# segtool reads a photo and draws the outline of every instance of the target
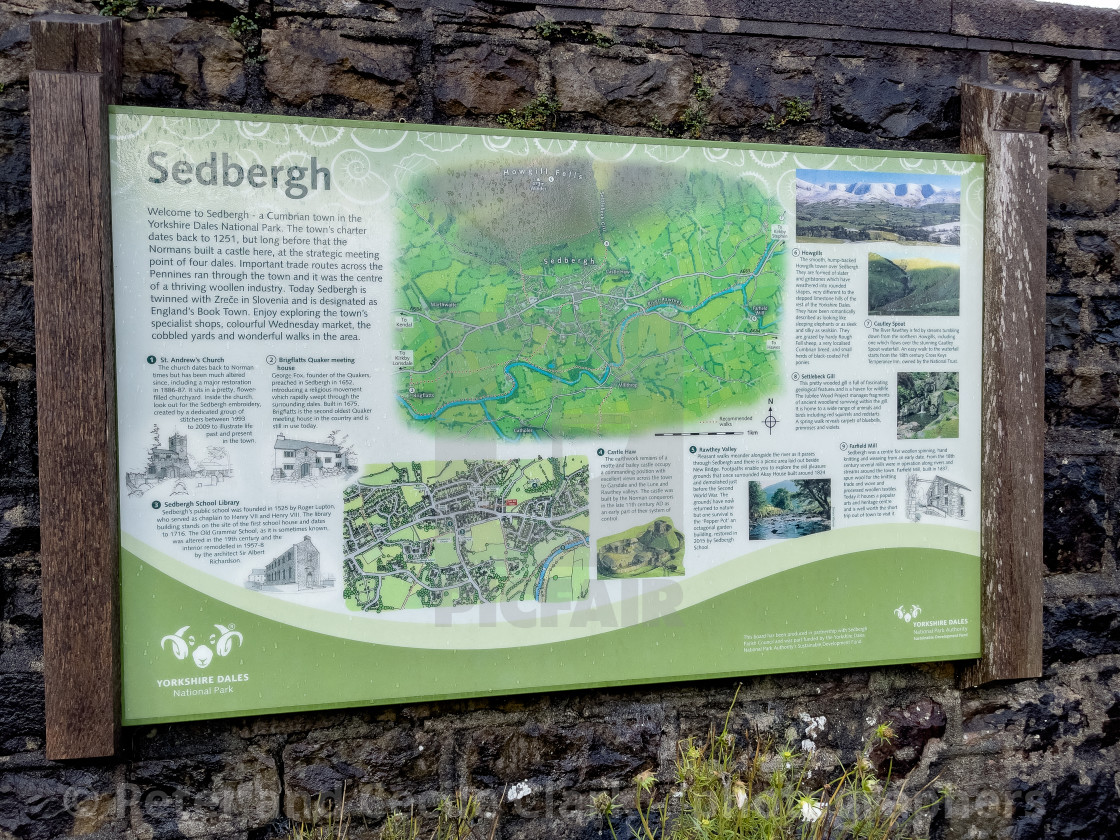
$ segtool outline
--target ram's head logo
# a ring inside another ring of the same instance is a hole
[[[225,657],[232,652],[235,639],[239,647],[243,642],[243,637],[232,624],[227,627],[219,624],[213,624],[218,632],[210,634],[208,640],[198,639],[192,634],[188,635],[189,625],[180,628],[175,634],[164,636],[161,642],[161,649],[168,649],[167,644],[170,643],[170,650],[177,659],[184,660],[189,656],[197,667],[201,669],[207,668],[213,660],[214,656]]]
[[[898,618],[903,620],[908,623],[918,616],[922,612],[921,607],[915,604],[908,609],[902,606],[897,607],[894,612]]]

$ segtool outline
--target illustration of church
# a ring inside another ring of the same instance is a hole
[[[274,461],[272,476],[272,481],[296,481],[337,476],[357,471],[357,465],[351,463],[352,453],[337,444],[307,441],[287,438],[283,433],[278,433],[274,448]]]
[[[188,449],[188,438],[185,434],[174,433],[169,436],[167,447],[161,447],[158,428],[154,428],[154,444],[147,452],[147,463],[141,472],[126,472],[125,479],[130,495],[141,496],[166,481],[174,483],[173,495],[189,493],[191,488],[214,487],[233,476],[233,469],[228,455],[222,446],[209,446],[206,460],[192,467]]]
[[[178,433],[170,435],[167,448],[154,448],[150,450],[146,473],[157,480],[162,480],[168,478],[185,478],[193,476],[194,472],[190,466],[187,449],[187,436]]]

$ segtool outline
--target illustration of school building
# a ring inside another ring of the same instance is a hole
[[[264,586],[294,586],[296,590],[314,589],[322,586],[320,567],[320,552],[312,542],[310,536],[305,536],[301,541],[294,544],[283,553],[268,563],[264,570]]]
[[[272,481],[295,481],[334,476],[356,471],[358,465],[350,463],[350,452],[335,444],[290,439],[280,432],[274,445],[274,464],[272,474]]]

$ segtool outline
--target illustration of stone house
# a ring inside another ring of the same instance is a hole
[[[357,470],[357,465],[350,463],[351,453],[337,444],[290,439],[280,432],[274,445],[274,464],[272,474],[272,481],[295,481],[341,475]]]
[[[935,476],[930,482],[923,501],[926,507],[939,511],[945,515],[956,518],[965,518],[965,504],[963,492],[969,490],[965,486],[949,480],[940,476]]]
[[[297,590],[321,588],[320,552],[312,542],[310,536],[305,536],[301,541],[294,544],[283,553],[268,563],[264,570],[265,574],[264,585],[271,587],[276,586],[293,587]]]
[[[266,584],[267,578],[267,574],[265,568],[253,568],[246,581],[246,587],[252,589],[259,589]]]

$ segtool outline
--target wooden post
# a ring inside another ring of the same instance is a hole
[[[113,755],[119,735],[119,529],[113,336],[112,254],[107,106],[120,98],[122,38],[120,20],[108,17],[48,15],[31,21],[33,68],[30,78],[32,210],[42,548],[41,552],[46,710],[46,754],[51,760]]]
[[[997,680],[1039,677],[1042,671],[1042,599],[1045,291],[1047,142],[1039,132],[1044,98],[1041,93],[996,85],[965,83],[962,87],[961,152],[988,155],[985,195],[985,223],[982,403],[982,659],[963,670],[961,683],[969,686]]]

